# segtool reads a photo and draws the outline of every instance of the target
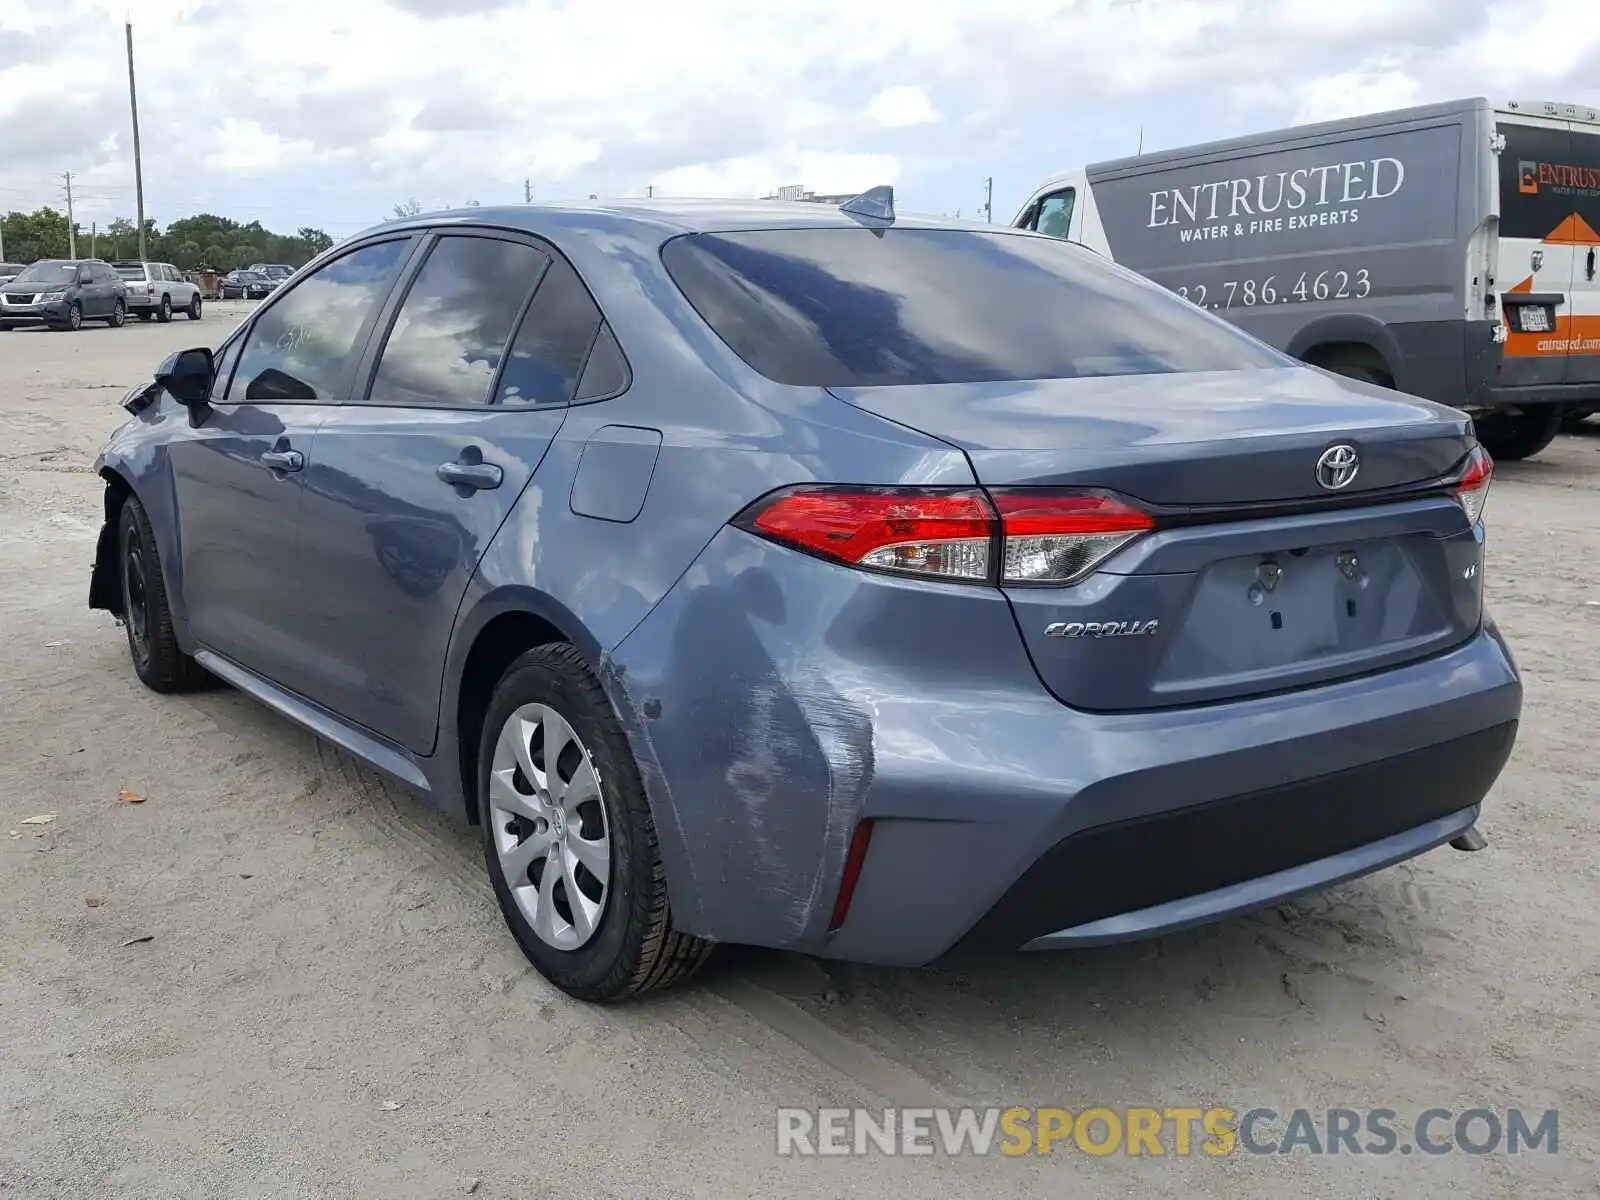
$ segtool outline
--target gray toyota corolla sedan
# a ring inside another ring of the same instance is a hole
[[[1475,817],[1511,750],[1522,702],[1517,668],[1483,606],[1484,508],[1492,467],[1461,413],[1299,365],[1166,291],[1078,247],[1020,231],[895,216],[887,188],[842,206],[760,203],[487,207],[385,224],[337,246],[297,273],[215,349],[177,353],[123,402],[131,414],[100,455],[106,506],[89,604],[123,618],[136,673],[157,692],[223,679],[480,829],[489,874],[511,931],[537,969],[575,997],[614,1001],[688,976],[720,941],[882,964],[924,964],[963,944],[1058,949],[1133,938],[1219,918],[1365,874],[1444,844],[1481,847]]]

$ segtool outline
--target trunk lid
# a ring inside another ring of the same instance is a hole
[[[1155,505],[1244,505],[1324,496],[1312,473],[1321,450],[1338,441],[1353,445],[1361,457],[1357,476],[1340,494],[1345,497],[1413,485],[1449,472],[1472,446],[1467,415],[1414,397],[1300,366],[1280,370],[1138,375],[1038,381],[830,389],[837,397],[866,410],[938,438],[965,451],[980,482],[993,486],[1093,486],[1113,489]]]
[[[1134,542],[1076,585],[1005,585],[1023,639],[1044,684],[1064,703],[1091,711],[1128,711],[1213,702],[1321,684],[1438,654],[1472,637],[1481,622],[1481,538],[1454,497],[1431,485],[1457,468],[1473,446],[1469,418],[1449,408],[1305,368],[1183,375],[1146,375],[1008,383],[830,389],[852,404],[960,447],[986,488],[1093,488],[1113,490],[1155,511],[1158,529]],[[1318,458],[1337,444],[1352,448],[1360,460],[1354,479],[1334,491],[1318,483]]]

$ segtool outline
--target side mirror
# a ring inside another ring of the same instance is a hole
[[[212,351],[204,347],[179,351],[169,356],[156,371],[154,381],[178,402],[190,408],[206,406],[215,374],[215,366]]]

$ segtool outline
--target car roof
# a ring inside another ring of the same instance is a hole
[[[423,214],[374,226],[355,236],[360,238],[381,232],[438,226],[480,226],[519,229],[535,233],[623,232],[641,240],[663,241],[682,234],[806,228],[859,228],[864,223],[828,203],[755,200],[651,200],[596,200],[568,203],[542,203],[498,207],[480,206]],[[893,227],[1016,234],[1011,227],[898,212]]]

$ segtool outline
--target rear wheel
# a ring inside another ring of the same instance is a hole
[[[119,299],[115,303],[111,316],[107,318],[107,322],[110,327],[119,328],[126,322],[126,309],[124,301]]]
[[[197,320],[201,319],[202,313],[202,298],[197,291],[186,310],[186,314],[190,320]]]
[[[1339,375],[1386,388],[1394,388],[1394,378],[1375,351],[1353,348],[1331,352],[1319,359],[1313,360],[1313,364]]]
[[[164,693],[192,690],[204,685],[209,678],[201,667],[179,649],[152,528],[139,499],[130,495],[123,503],[118,522],[119,575],[121,586],[124,624],[135,672],[147,688]]]
[[[1517,461],[1534,456],[1547,447],[1559,432],[1563,417],[1561,406],[1553,404],[1518,413],[1494,412],[1474,420],[1475,435],[1495,460],[1504,462]]]
[[[150,322],[154,314],[148,309],[141,309],[138,313],[139,319],[144,322]]]
[[[172,308],[170,295],[164,294],[160,297],[159,309],[157,315],[159,321],[163,323],[171,321],[173,312]]]
[[[616,1002],[687,978],[708,959],[712,944],[674,931],[654,824],[627,740],[597,679],[570,645],[551,645],[530,650],[514,663],[497,687],[486,718],[478,765],[479,814],[487,866],[504,918],[527,958],[548,980],[577,999]]]

